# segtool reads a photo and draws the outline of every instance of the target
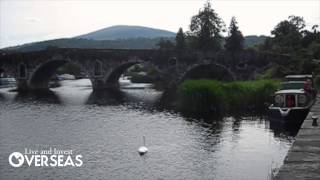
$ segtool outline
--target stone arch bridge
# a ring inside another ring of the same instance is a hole
[[[154,67],[163,74],[164,80],[168,86],[178,83],[186,79],[197,78],[215,78],[221,80],[250,79],[257,73],[275,63],[285,63],[288,58],[280,55],[260,54],[252,52],[244,52],[236,55],[224,53],[215,53],[185,52],[169,50],[142,50],[108,49],[81,49],[59,48],[57,49],[49,49],[41,51],[8,53],[2,52],[0,55],[0,74],[5,74],[15,78],[17,82],[17,86],[18,90],[29,90],[48,89],[48,84],[51,78],[59,67],[67,63],[73,63],[78,65],[81,69],[91,80],[93,90],[103,89],[118,86],[118,80],[124,71],[135,64],[143,64]]]

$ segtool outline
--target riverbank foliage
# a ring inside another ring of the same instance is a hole
[[[272,95],[280,86],[280,82],[273,80],[240,81],[226,82],[221,82],[214,80],[201,79],[203,80],[188,80],[182,83],[178,88],[178,107],[182,112],[197,113],[205,115],[208,114],[235,113],[241,111],[260,112],[265,110],[267,104],[272,102]]]
[[[185,50],[199,50],[205,52],[223,52],[227,51],[233,53],[240,52],[244,50],[251,50],[260,53],[266,53],[282,55],[290,57],[289,61],[285,63],[276,63],[269,67],[258,75],[267,78],[281,78],[286,75],[291,74],[307,74],[320,75],[320,34],[319,25],[315,24],[307,24],[303,17],[292,15],[281,21],[271,30],[270,28],[271,36],[265,36],[263,41],[251,47],[244,47],[243,44],[245,44],[240,28],[237,24],[236,17],[232,18],[229,29],[228,36],[225,38],[221,32],[225,32],[225,23],[219,16],[212,7],[210,1],[207,1],[197,14],[192,18],[189,31],[187,30],[184,37],[185,37],[186,46]],[[201,26],[201,24],[205,24],[208,26]]]

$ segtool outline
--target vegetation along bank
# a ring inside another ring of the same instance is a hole
[[[273,92],[280,88],[280,81],[274,80],[266,80],[244,81],[222,82],[214,80],[200,79],[202,80],[188,80],[179,85],[177,92],[177,108],[183,112],[194,113],[200,113],[204,115],[209,114],[234,113],[242,111],[243,112],[263,112],[265,109],[268,103],[271,103],[273,99],[272,96]]]

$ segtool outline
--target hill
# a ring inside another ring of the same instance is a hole
[[[151,39],[161,37],[174,37],[175,33],[165,30],[151,28],[147,27],[140,26],[136,26],[116,25],[118,26],[113,26],[99,30],[86,34],[75,37],[76,38],[84,39],[97,40],[113,40],[122,39],[141,38],[149,38]]]
[[[56,47],[59,48],[84,48],[91,49],[89,48],[96,49],[152,49],[157,48],[157,43],[159,42],[160,38],[149,39],[147,38],[122,39],[114,40],[103,40],[101,41],[84,39],[72,38],[65,38],[63,39],[58,39],[38,42],[26,44],[20,46],[16,46],[2,49],[2,50],[7,51],[18,51],[22,52],[35,51],[43,50],[43,49]]]
[[[19,51],[23,52],[32,51],[36,51],[45,49],[49,47],[70,48],[89,48],[124,49],[152,49],[157,48],[158,41],[162,38],[174,41],[175,33],[168,31],[157,29],[140,26],[114,26],[106,28],[94,32],[72,38],[67,38],[44,41],[25,44],[24,45],[9,47],[0,50],[7,51]],[[256,36],[244,36],[244,46],[248,47],[260,44],[264,42],[267,36]]]
[[[267,36],[262,35],[262,36],[251,35],[249,36],[245,36],[244,39],[244,47],[249,47],[257,45],[264,43],[267,37]]]

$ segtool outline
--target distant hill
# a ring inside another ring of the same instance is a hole
[[[244,47],[249,47],[257,45],[264,43],[267,37],[267,36],[262,35],[262,36],[251,35],[249,36],[245,36],[244,39]]]
[[[157,44],[161,38],[156,38],[152,39],[144,38],[121,39],[115,40],[100,40],[102,41],[84,39],[72,38],[65,38],[63,39],[58,39],[38,42],[26,44],[20,46],[16,46],[2,49],[2,50],[9,51],[18,51],[22,52],[35,51],[43,50],[47,48],[84,48],[91,49],[89,48],[96,49],[152,49],[157,48]]]
[[[113,40],[122,39],[141,38],[150,38],[150,39],[162,37],[174,37],[175,33],[165,30],[150,28],[149,27],[137,26],[117,25],[118,26],[113,26],[99,30],[83,35],[81,35],[74,38],[77,38],[95,40]]]
[[[72,38],[67,38],[44,41],[25,44],[24,45],[9,47],[0,50],[7,51],[19,51],[23,52],[32,51],[37,51],[42,50],[48,48],[56,47],[63,48],[95,48],[118,49],[152,49],[157,48],[158,41],[162,38],[174,41],[175,33],[168,31],[157,29],[140,26],[114,26],[106,28],[94,32]],[[267,36],[256,36],[245,36],[244,46],[248,47],[260,44],[264,42]]]
[[[140,26],[133,26],[119,25],[117,26],[113,26],[89,33],[71,38],[67,38],[51,40],[31,43],[25,44],[19,46],[15,46],[1,49],[7,51],[34,51],[46,49],[48,47],[71,48],[104,48],[127,49],[150,49],[157,48],[157,44],[161,38],[173,40],[175,36],[175,33],[169,31],[158,29]]]

